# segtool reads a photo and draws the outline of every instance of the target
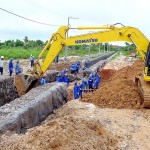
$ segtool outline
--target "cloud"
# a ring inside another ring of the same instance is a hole
[[[150,17],[149,6],[150,2],[147,0],[112,0],[107,0],[103,1],[97,0],[75,0],[77,1],[71,0],[62,0],[64,1],[57,0],[53,1],[48,0],[44,0],[44,2],[40,0],[29,0],[31,1],[23,0],[7,0],[3,1],[1,0],[1,7],[15,13],[31,19],[52,24],[57,25],[67,25],[67,19],[70,15],[72,17],[77,17],[80,19],[70,19],[70,23],[72,27],[91,25],[95,26],[97,25],[112,24],[118,22],[125,24],[123,25],[138,27],[150,40],[150,22],[148,21]],[[11,15],[6,13],[7,12],[0,11],[1,25],[0,24],[1,37],[0,35],[1,40],[14,39],[23,37],[27,35],[32,39],[38,38],[36,39],[46,40],[53,33],[59,28],[57,27],[47,26],[41,25],[24,20]],[[75,35],[75,32],[71,31],[68,33]]]

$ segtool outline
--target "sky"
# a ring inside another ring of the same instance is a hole
[[[17,14],[24,17],[38,21],[54,25],[59,25],[57,26],[48,26],[35,23],[22,19],[12,15],[0,10],[0,16],[1,20],[0,25],[0,40],[2,41],[15,39],[19,39],[23,40],[26,35],[30,40],[35,40],[39,39],[45,41],[51,37],[52,33],[56,32],[60,25],[67,25],[68,16],[69,17],[79,18],[77,19],[71,19],[69,20],[71,27],[86,26],[98,26],[108,24],[121,23],[127,26],[131,26],[135,27],[139,29],[150,39],[150,1],[148,0],[0,0],[0,8],[2,8]],[[76,30],[69,31],[69,36],[74,35],[81,34],[81,32]]]

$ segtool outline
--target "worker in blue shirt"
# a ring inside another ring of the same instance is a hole
[[[67,73],[67,69],[65,67],[62,72],[62,75],[65,75]]]
[[[34,65],[34,56],[32,54],[30,55],[31,67],[35,66]]]
[[[79,66],[80,65],[76,64],[76,73],[79,73]]]
[[[84,65],[82,68],[83,71],[87,69],[86,68]]]
[[[84,89],[84,83],[82,81],[79,85],[79,98],[80,96],[82,100],[82,93]]]
[[[15,66],[14,65],[16,75],[20,74],[21,72],[22,74],[22,70],[19,65],[19,60],[17,60]]]
[[[98,89],[99,83],[100,85],[101,77],[101,76],[97,74],[96,75],[94,84],[94,88],[97,89]]]
[[[80,61],[78,61],[77,64],[80,68]]]
[[[62,79],[59,73],[56,78],[57,83],[58,82],[62,82]]]
[[[87,79],[86,81],[85,75],[82,79],[83,88],[85,93],[87,92],[88,84]]]
[[[74,64],[73,64],[70,69],[72,75],[73,74],[74,74],[76,70],[76,68]]]
[[[75,81],[73,92],[74,92],[74,97],[75,101],[77,99],[79,99],[79,95],[80,89],[77,81]]]
[[[68,87],[69,86],[69,82],[70,82],[69,78],[67,74],[65,74],[64,77],[64,81],[62,82],[67,83]]]
[[[13,72],[13,58],[10,58],[9,64],[8,65],[9,75],[11,76]]]
[[[88,80],[89,89],[89,93],[91,90],[93,93],[94,88],[93,90],[93,79],[91,75]]]
[[[87,65],[89,69],[91,65],[91,64],[89,60],[87,60]]]
[[[45,85],[47,83],[46,76],[48,76],[44,73],[42,76],[41,81],[40,81],[42,85]]]

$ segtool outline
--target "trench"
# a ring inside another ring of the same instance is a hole
[[[60,107],[66,103],[68,98],[68,94],[67,92],[68,86],[64,83],[58,83],[54,82],[56,79],[56,77],[59,72],[57,71],[47,71],[47,79],[49,83],[43,86],[39,86],[40,82],[37,83],[36,88],[34,88],[24,95],[20,97],[19,97],[16,89],[13,83],[14,82],[12,77],[7,77],[4,79],[0,79],[0,87],[1,91],[0,92],[1,96],[0,103],[1,104],[0,111],[0,134],[4,133],[9,130],[9,131],[14,132],[19,134],[24,132],[25,130],[35,126],[45,120],[47,116],[51,114],[56,109]],[[113,53],[109,53],[111,54],[102,55],[99,57],[95,59],[90,60],[91,66],[89,70],[89,72],[91,72],[93,68],[99,69],[100,68],[108,61],[107,59],[113,55],[115,54]],[[71,81],[75,80],[75,77],[70,75],[70,79]]]

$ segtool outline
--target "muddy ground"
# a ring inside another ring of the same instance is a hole
[[[0,149],[11,150],[9,149],[15,150],[16,149],[20,150],[25,149],[48,150],[46,149],[59,150],[93,150],[91,149],[100,150],[116,149],[125,150],[138,150],[136,149],[145,150],[150,150],[150,110],[142,108],[142,101],[140,97],[139,92],[137,88],[134,83],[134,77],[138,75],[142,76],[143,66],[143,62],[140,60],[135,60],[124,57],[121,56],[119,59],[112,61],[106,65],[104,69],[99,72],[102,78],[102,81],[98,89],[92,93],[87,93],[83,95],[83,99],[78,101],[73,100],[68,102],[68,103],[58,110],[54,112],[54,114],[50,116],[43,122],[38,126],[28,130],[25,134],[19,135],[8,133],[0,137]],[[72,93],[73,83],[69,87],[69,96],[72,100]],[[112,70],[110,66],[115,66]]]

